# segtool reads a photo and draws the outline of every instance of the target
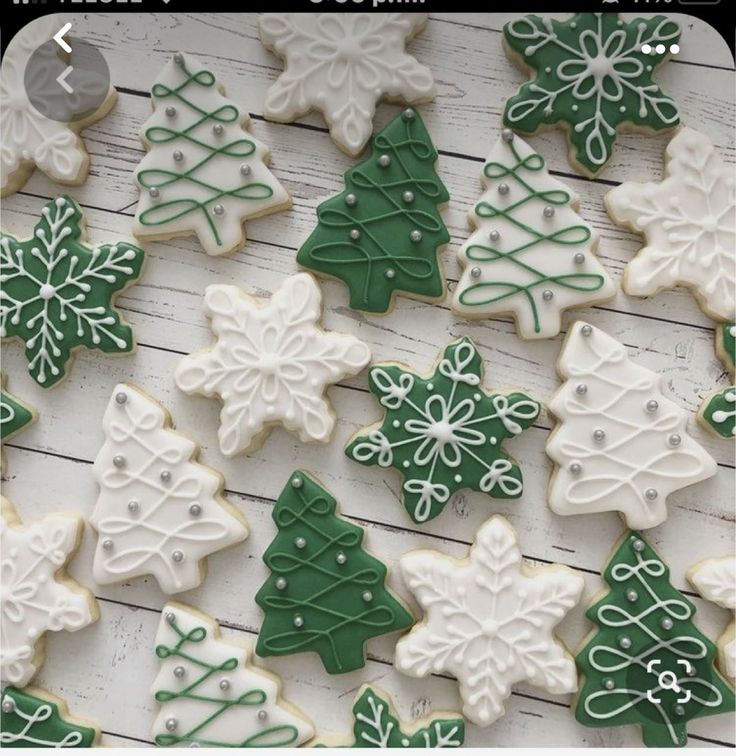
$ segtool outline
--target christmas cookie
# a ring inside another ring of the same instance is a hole
[[[444,350],[433,372],[425,378],[398,364],[378,364],[370,370],[369,387],[385,411],[383,420],[374,426],[359,432],[346,447],[346,455],[361,464],[396,468],[403,476],[403,503],[411,518],[418,523],[428,521],[441,513],[452,494],[467,487],[496,498],[519,498],[522,493],[522,474],[520,468],[503,449],[503,442],[529,428],[540,413],[540,405],[521,392],[506,394],[489,393],[482,388],[483,370],[481,357],[471,339],[463,338],[448,345]]]
[[[285,70],[267,92],[263,111],[266,118],[279,122],[291,122],[315,109],[322,112],[334,142],[348,154],[354,156],[360,153],[370,138],[373,118],[379,99],[415,104],[432,100],[436,94],[432,72],[405,51],[407,42],[423,29],[429,15],[418,13],[345,13],[299,14],[265,13],[259,17],[261,39],[264,45],[285,61]]]
[[[99,616],[94,596],[65,574],[65,567],[75,553],[81,539],[83,525],[81,517],[60,513],[49,516],[29,526],[23,526],[10,502],[4,496],[1,500],[0,525],[0,569],[2,576],[3,589],[0,595],[0,616],[2,620],[2,645],[0,649],[0,676],[4,682],[21,687],[28,683],[44,661],[43,636],[46,631],[76,631],[95,621]]]
[[[317,209],[318,225],[297,253],[297,263],[321,275],[341,280],[348,286],[351,309],[383,314],[390,310],[397,292],[421,301],[438,301],[445,297],[445,285],[438,259],[439,249],[449,241],[450,236],[438,209],[450,200],[448,192],[435,170],[437,153],[424,124],[416,111],[408,108],[375,136],[370,157],[345,173],[345,191],[323,202]]]
[[[465,728],[464,720],[459,715],[435,712],[418,722],[407,725],[399,720],[389,696],[374,687],[363,685],[353,707],[354,726],[352,736],[345,738],[320,738],[320,745],[331,747],[372,748],[449,748],[462,746],[464,741]]]
[[[105,442],[95,460],[94,475],[101,491],[90,520],[99,535],[92,573],[97,583],[106,584],[152,574],[165,593],[177,593],[197,587],[205,576],[206,556],[245,539],[248,533],[245,518],[223,498],[224,481],[219,473],[198,463],[198,446],[172,429],[170,416],[162,407],[139,390],[127,384],[118,384],[114,389],[103,419]]]
[[[248,114],[225,96],[213,73],[194,57],[184,53],[176,53],[160,74],[151,91],[154,113],[144,125],[141,138],[148,152],[136,170],[135,177],[141,191],[133,229],[134,234],[141,239],[162,240],[195,234],[208,255],[223,255],[240,248],[245,240],[243,224],[245,220],[276,212],[291,206],[291,198],[267,167],[270,151],[246,130],[249,120]]]
[[[610,299],[615,295],[616,287],[594,254],[599,237],[576,213],[580,199],[547,171],[544,159],[509,129],[505,129],[490,154],[484,166],[481,179],[485,192],[469,216],[469,222],[476,229],[458,253],[459,261],[464,270],[454,294],[452,310],[466,317],[496,317],[510,312],[514,315],[519,336],[529,339],[554,337],[561,331],[561,312],[571,307],[588,305]]]
[[[733,691],[715,668],[716,646],[698,630],[693,618],[695,606],[671,585],[668,567],[637,532],[626,534],[602,575],[610,590],[590,607],[585,614],[596,626],[575,659],[583,677],[575,708],[576,719],[587,727],[607,727],[636,724],[642,727],[644,745],[651,747],[678,747],[687,744],[687,722],[693,718],[733,712],[735,703]]]
[[[272,514],[279,532],[262,557],[272,574],[256,595],[256,602],[266,613],[255,650],[261,657],[287,655],[309,651],[318,653],[328,673],[333,674],[348,672],[365,666],[365,643],[368,639],[407,628],[413,623],[413,617],[385,585],[387,569],[383,563],[366,552],[362,545],[364,530],[338,516],[336,501],[318,482],[299,469],[292,476],[279,497]]]
[[[171,602],[164,607],[156,638],[156,655],[160,661],[160,669],[153,684],[152,693],[160,708],[153,725],[153,736],[157,746],[262,748],[269,747],[296,747],[311,739],[314,733],[312,725],[298,709],[280,698],[280,679],[252,664],[250,649],[221,638],[218,623],[208,616],[188,606]]]
[[[709,431],[724,438],[733,438],[736,434],[736,386],[732,385],[710,395],[703,403],[698,414],[698,421]],[[731,323],[719,324],[716,330],[716,353],[726,366],[732,381],[736,378],[734,363],[734,358],[736,347],[736,324]]]
[[[321,317],[322,295],[314,279],[306,274],[297,274],[285,280],[267,303],[260,303],[236,287],[228,285],[209,285],[205,295],[205,310],[217,340],[210,350],[185,357],[178,366],[175,375],[178,386],[186,393],[220,397],[223,403],[219,435],[221,452],[227,456],[254,450],[264,441],[273,425],[280,424],[297,435],[304,442],[328,442],[336,420],[324,396],[326,387],[361,371],[371,358],[368,347],[353,336],[323,331],[317,324]]]
[[[675,104],[653,80],[653,73],[671,54],[679,51],[680,28],[677,23],[662,16],[625,21],[616,13],[579,13],[564,21],[530,15],[505,24],[503,43],[509,59],[532,77],[506,103],[503,119],[505,125],[526,134],[532,134],[549,128],[560,127],[567,133],[570,163],[581,173],[592,176],[601,171],[611,156],[618,129],[627,129],[646,134],[673,128],[679,123],[679,116]]]
[[[415,551],[402,557],[400,563],[405,582],[426,613],[425,619],[397,644],[395,663],[398,670],[415,678],[446,672],[458,679],[465,718],[481,726],[488,726],[504,714],[504,704],[514,684],[526,680],[556,695],[573,692],[577,686],[575,665],[564,647],[554,636],[553,629],[578,601],[584,586],[584,578],[566,567],[553,565],[533,570],[524,565],[514,529],[501,516],[495,516],[480,528],[467,559],[460,561],[432,551]]]
[[[623,287],[629,295],[645,297],[681,285],[690,287],[704,313],[718,321],[733,321],[736,314],[736,182],[731,166],[717,153],[708,136],[689,128],[682,128],[667,146],[665,179],[658,183],[627,182],[608,192],[605,198],[607,210],[614,222],[642,233],[648,242],[625,267]]]
[[[579,320],[573,325],[561,350],[557,370],[565,382],[549,403],[549,409],[560,422],[549,437],[546,452],[555,464],[549,490],[549,505],[556,514],[567,515],[618,510],[630,528],[651,528],[663,522],[667,517],[666,498],[670,493],[713,476],[717,469],[715,460],[686,433],[688,414],[662,393],[660,376],[630,361],[623,345],[602,331]]]
[[[21,241],[5,233],[0,234],[0,281],[3,291],[0,301],[0,338],[17,338],[23,342],[31,376],[43,387],[52,387],[66,376],[75,350],[80,348],[97,349],[107,353],[130,353],[134,347],[132,329],[123,321],[113,304],[116,295],[140,277],[145,253],[137,247],[123,242],[92,247],[86,244],[81,210],[70,197],[58,197],[46,205],[30,239]]]
[[[38,417],[36,410],[32,407],[11,394],[5,389],[6,377],[4,373],[0,375],[0,439],[1,443],[8,441],[27,426],[35,422]]]
[[[99,746],[100,731],[97,726],[71,717],[64,701],[43,690],[27,687],[22,690],[9,686],[3,690],[0,723],[0,744],[5,748],[89,748]]]
[[[116,90],[111,85],[104,100],[94,112],[83,119],[73,122],[62,122],[48,118],[36,109],[26,94],[25,79],[26,66],[33,53],[54,37],[65,24],[63,18],[56,14],[36,19],[25,26],[11,39],[3,56],[0,68],[0,145],[0,196],[4,197],[20,189],[37,167],[52,180],[63,184],[76,185],[83,183],[88,173],[89,156],[79,135],[80,131],[105,116],[114,105],[116,98]]]

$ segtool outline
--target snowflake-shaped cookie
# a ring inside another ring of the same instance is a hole
[[[658,131],[675,127],[679,121],[678,111],[673,101],[652,80],[653,71],[667,58],[680,37],[680,27],[673,21],[661,16],[624,22],[616,13],[580,13],[565,21],[529,15],[506,24],[504,28],[504,46],[512,61],[535,77],[522,86],[517,94],[508,99],[503,117],[505,125],[527,134],[534,133],[542,128],[559,125],[565,129],[570,147],[570,158],[572,165],[585,174],[596,175],[611,157],[618,127],[633,127],[639,130]]]
[[[659,183],[625,183],[609,192],[605,199],[608,211],[615,222],[626,225],[646,235],[647,244],[625,268],[623,289],[632,296],[648,296],[682,284],[692,289],[702,310],[710,317],[720,321],[733,320],[736,313],[736,182],[732,168],[717,153],[708,137],[690,128],[682,128],[670,142],[666,151],[666,177]]]
[[[261,304],[232,285],[210,285],[205,291],[205,312],[211,320],[216,342],[210,350],[185,357],[178,366],[175,375],[178,386],[185,392],[221,397],[223,404],[219,437],[221,451],[226,457],[257,448],[269,432],[270,425],[279,424],[298,435],[303,442],[328,442],[335,422],[330,406],[323,397],[326,387],[359,372],[369,361],[370,353],[366,345],[351,335],[324,332],[318,325],[321,314],[321,291],[310,274],[298,274],[287,279],[266,304]]]
[[[5,387],[5,375],[0,376],[0,441],[4,443],[37,419],[36,410],[8,392]]]
[[[63,573],[64,567],[76,551],[82,530],[82,518],[63,514],[53,515],[24,528],[8,499],[2,498],[0,516],[0,579],[2,586],[0,593],[0,630],[2,641],[0,645],[0,676],[3,681],[21,687],[27,684],[43,662],[43,647],[37,645],[46,631],[79,630],[97,619],[98,615],[96,603],[92,595]]]
[[[23,341],[31,375],[43,387],[51,387],[64,378],[74,350],[82,346],[110,353],[130,352],[134,345],[133,332],[112,305],[114,295],[140,277],[144,256],[143,250],[127,243],[109,244],[91,247],[83,243],[82,212],[70,197],[59,197],[46,205],[30,239],[22,241],[4,233],[0,235],[0,338],[17,337]]]
[[[259,18],[262,43],[285,61],[285,70],[267,92],[263,114],[269,119],[280,122],[290,122],[314,109],[322,111],[336,145],[352,156],[360,153],[370,137],[377,101],[382,98],[413,104],[432,100],[435,93],[432,73],[404,50],[407,42],[422,30],[428,18],[427,14],[410,13],[370,14],[352,13],[294,14],[266,13]]]
[[[425,379],[396,364],[376,365],[370,372],[369,387],[386,411],[383,421],[372,428],[361,431],[346,448],[346,455],[363,464],[397,468],[404,476],[403,500],[406,510],[415,522],[424,522],[440,514],[453,493],[466,487],[499,498],[518,498],[522,493],[522,472],[502,448],[503,440],[517,435],[532,424],[540,412],[540,405],[522,393],[516,392],[507,395],[486,393],[481,387],[483,372],[481,357],[470,338],[463,338],[448,345],[434,372]]]
[[[447,672],[457,677],[464,705],[463,713],[470,721],[485,727],[504,714],[504,703],[514,683],[526,680],[554,694],[571,693],[578,688],[574,661],[553,634],[553,629],[580,598],[584,585],[583,577],[559,564],[530,571],[524,566],[513,527],[501,516],[495,516],[480,528],[467,560],[460,561],[432,551],[415,551],[401,558],[400,565],[406,583],[426,612],[425,619],[397,644],[395,665],[400,671],[414,677],[424,677],[432,673]]]

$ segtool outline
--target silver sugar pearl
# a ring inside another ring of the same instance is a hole
[[[363,601],[367,603],[371,602],[373,599],[373,595],[371,591],[365,591],[363,592],[362,597]]]
[[[250,175],[252,171],[251,166],[245,163],[244,163],[240,165],[240,171],[241,175],[245,176],[249,176]]]
[[[227,679],[221,679],[219,683],[219,687],[222,691],[226,691],[230,689],[230,681]]]
[[[389,166],[391,162],[391,157],[387,154],[383,154],[379,156],[378,161],[379,166],[384,168]]]
[[[395,271],[393,268],[389,268],[385,271],[384,276],[388,279],[393,279],[395,276]]]
[[[139,502],[136,500],[130,500],[128,503],[127,507],[129,511],[129,512],[134,513],[138,512],[140,507]]]
[[[286,578],[282,577],[280,577],[275,580],[275,585],[278,590],[284,590],[287,586],[287,582]]]
[[[198,517],[201,515],[202,509],[201,505],[197,503],[192,503],[189,508],[189,512],[192,517]]]
[[[214,205],[212,209],[213,214],[217,216],[221,216],[224,214],[225,210],[224,206],[219,203]]]
[[[652,399],[646,402],[646,412],[653,413],[657,411],[659,407],[659,404],[656,400]]]
[[[188,747],[191,748],[197,748],[201,747],[199,743],[195,741],[193,742],[191,742]]]
[[[126,463],[125,457],[119,454],[114,456],[112,460],[113,464],[117,468],[121,468],[125,467]]]
[[[627,600],[632,603],[638,600],[638,594],[635,590],[631,589],[627,591],[626,596]]]
[[[167,106],[165,110],[166,115],[171,118],[175,117],[177,112],[175,107],[173,106]]]
[[[673,621],[670,617],[666,617],[662,619],[660,624],[663,629],[668,630],[672,629],[673,625]]]
[[[415,196],[413,192],[407,190],[403,193],[402,198],[405,203],[410,204],[414,202]]]
[[[419,229],[415,229],[410,232],[409,238],[412,242],[417,243],[422,240],[422,233]]]
[[[180,162],[182,161],[184,156],[183,155],[182,151],[177,149],[173,153],[173,158],[175,162]]]
[[[291,483],[292,487],[297,489],[301,488],[303,484],[303,480],[300,477],[296,476],[292,479]]]
[[[114,545],[112,539],[107,539],[103,540],[102,545],[103,550],[107,551],[111,551],[112,550]]]
[[[544,301],[548,302],[552,300],[554,296],[554,295],[553,291],[549,289],[545,289],[542,294],[542,297]]]
[[[121,392],[116,393],[115,398],[115,400],[118,405],[123,405],[127,402],[127,398],[128,398],[126,393],[121,391]]]
[[[160,192],[158,188],[156,187],[150,187],[149,190],[149,196],[153,198],[157,198],[160,196]]]
[[[501,195],[505,195],[509,193],[510,188],[509,188],[508,184],[504,183],[501,183],[498,187],[498,191]]]
[[[481,275],[481,271],[480,267],[474,266],[476,267],[471,268],[470,274],[472,278],[479,278]]]
[[[166,621],[170,624],[174,623],[176,619],[176,615],[172,612],[167,612],[165,616]]]
[[[624,636],[619,639],[619,646],[624,649],[627,649],[631,647],[632,643],[631,639],[627,636]]]
[[[165,721],[165,726],[167,731],[172,732],[177,729],[178,723],[175,718],[170,718]]]
[[[636,539],[633,543],[633,548],[635,551],[640,552],[644,550],[645,546],[644,542],[640,539]]]
[[[505,128],[502,131],[502,137],[503,141],[509,143],[513,141],[514,135],[511,129]]]
[[[185,676],[185,672],[186,672],[185,668],[182,666],[176,666],[173,671],[174,676],[177,678],[181,678]]]
[[[674,713],[678,716],[683,716],[685,713],[685,707],[681,704],[676,704],[674,708]]]
[[[172,475],[170,471],[168,470],[162,470],[160,473],[160,478],[163,482],[168,483],[171,479]]]
[[[615,687],[615,683],[613,679],[607,678],[604,682],[604,686],[607,690],[611,690]]]
[[[597,442],[602,442],[605,438],[606,435],[604,430],[600,428],[596,428],[593,432],[593,439]]]
[[[268,716],[267,710],[258,710],[257,717],[259,721],[263,721],[267,720]]]
[[[404,110],[402,114],[402,118],[407,121],[412,121],[415,117],[415,112],[412,108],[408,108]]]
[[[222,124],[218,123],[213,126],[213,133],[218,136],[223,134],[224,130],[224,126]]]
[[[346,195],[345,200],[346,205],[350,207],[354,207],[357,203],[357,198],[355,194],[351,193],[350,193]]]
[[[2,711],[5,713],[10,713],[14,712],[16,707],[14,700],[7,696],[2,703]]]
[[[172,553],[172,561],[176,563],[181,563],[184,559],[184,553],[180,550],[174,550]]]
[[[653,488],[649,488],[645,490],[644,494],[647,500],[653,501],[658,498],[658,491]]]
[[[341,565],[345,564],[347,561],[347,557],[344,552],[340,551],[336,556],[336,562]]]
[[[582,471],[582,465],[578,462],[572,462],[569,466],[569,472],[573,475],[579,475]]]
[[[301,549],[305,548],[306,544],[307,543],[305,538],[300,536],[296,538],[295,538],[294,542],[295,546],[299,549]]]
[[[586,394],[588,389],[586,384],[581,383],[576,386],[575,390],[578,395],[584,395]]]
[[[581,334],[585,337],[589,337],[592,333],[592,326],[585,324],[581,329]]]
[[[585,261],[585,256],[583,253],[579,252],[574,255],[573,259],[574,263],[578,265],[582,265]]]
[[[550,218],[554,216],[555,212],[555,208],[552,206],[547,205],[543,209],[543,216],[546,218]]]
[[[179,65],[183,64],[184,60],[182,53],[178,52],[174,54],[173,58],[175,63]]]
[[[676,447],[680,445],[682,440],[680,434],[671,434],[668,438],[668,444],[672,447]]]
[[[494,242],[498,241],[500,237],[500,233],[498,230],[494,229],[489,232],[489,239],[493,242]]]
[[[355,241],[359,240],[361,236],[360,230],[356,228],[352,228],[354,229],[351,229],[349,234],[350,238],[351,239]]]
[[[298,628],[299,628],[303,627],[304,623],[304,619],[301,615],[297,614],[296,614],[293,619],[293,625]]]

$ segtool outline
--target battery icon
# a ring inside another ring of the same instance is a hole
[[[720,0],[678,0],[679,4],[684,5],[715,5],[720,3]]]

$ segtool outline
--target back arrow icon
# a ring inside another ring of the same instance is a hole
[[[66,79],[73,70],[73,66],[67,66],[65,70],[57,77],[56,81],[68,94],[72,94],[74,90],[66,81]]]
[[[63,39],[64,35],[71,29],[72,23],[68,22],[53,36],[53,40],[67,53],[71,53],[72,49],[70,45]]]

